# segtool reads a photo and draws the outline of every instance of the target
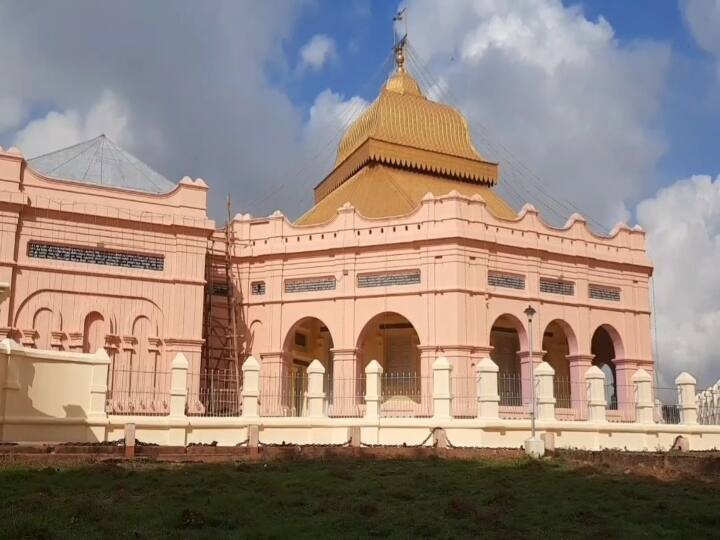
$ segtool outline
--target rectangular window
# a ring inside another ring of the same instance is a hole
[[[507,288],[521,290],[525,289],[525,276],[513,274],[490,271],[488,274],[488,283],[490,286]]]
[[[299,332],[296,332],[294,336],[294,344],[298,347],[304,350],[305,349],[307,348],[307,337],[306,335]]]
[[[213,295],[220,296],[229,296],[229,286],[225,283],[213,283],[211,289]]]
[[[291,279],[285,280],[284,287],[284,291],[287,293],[312,292],[332,290],[336,290],[336,281],[334,276],[328,276],[324,277],[299,279]]]
[[[544,278],[540,278],[540,292],[546,293],[570,296],[574,296],[574,282]]]
[[[254,295],[264,295],[266,292],[266,286],[264,281],[253,281],[255,282],[251,282],[251,294]]]
[[[158,271],[164,271],[164,256],[146,255],[102,249],[77,247],[42,243],[32,241],[28,243],[27,255],[32,258],[56,260],[69,262],[122,267],[127,268]]]
[[[589,297],[593,299],[619,302],[621,293],[619,288],[614,287],[590,284],[589,287]]]
[[[389,286],[398,286],[416,284],[420,284],[420,270],[392,272],[376,273],[358,274],[357,279],[357,284],[358,288],[384,287]]]

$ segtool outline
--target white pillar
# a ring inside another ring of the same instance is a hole
[[[535,375],[537,387],[536,393],[537,407],[537,420],[555,420],[555,400],[553,388],[554,370],[547,362],[541,362],[535,369]]]
[[[654,411],[652,391],[652,377],[645,369],[640,369],[635,372],[631,379],[635,387],[635,396],[636,422],[644,424],[650,424],[654,423]]]
[[[383,369],[378,360],[371,360],[365,369],[366,377],[365,401],[366,405],[364,418],[369,419],[375,419],[379,418],[380,414],[381,384],[381,380]]]
[[[307,404],[308,416],[314,418],[325,417],[324,404],[326,396],[324,390],[324,381],[325,369],[322,364],[318,359],[314,359],[307,368],[308,379]]]
[[[187,374],[189,367],[189,362],[183,353],[178,353],[173,360],[171,364],[170,412],[170,417],[185,417],[188,391],[187,386]]]
[[[607,405],[605,393],[605,385],[606,377],[602,370],[596,366],[592,366],[586,370],[584,377],[587,388],[587,393],[588,413],[587,417],[590,422],[607,422],[606,411]]]
[[[451,419],[452,403],[451,382],[452,366],[446,357],[440,357],[432,364],[433,374],[433,418],[438,419]]]
[[[499,368],[488,356],[480,360],[475,368],[477,384],[478,418],[485,419],[499,419],[499,407],[500,397],[498,393],[498,376]]]
[[[259,408],[260,364],[255,357],[251,356],[242,364],[243,377],[242,400],[242,417],[258,418],[259,414]]]
[[[695,425],[698,423],[697,418],[696,383],[696,379],[686,372],[683,372],[676,378],[675,383],[678,388],[680,415],[680,422],[684,425]]]

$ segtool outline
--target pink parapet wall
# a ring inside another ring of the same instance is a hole
[[[242,332],[249,347],[244,352],[263,359],[263,371],[268,378],[280,377],[294,369],[304,370],[312,358],[321,359],[335,388],[335,397],[346,404],[358,390],[349,380],[360,377],[370,360],[378,359],[387,372],[429,373],[432,361],[440,355],[449,358],[458,387],[472,375],[476,360],[489,354],[500,367],[500,377],[517,378],[505,397],[508,405],[517,397],[517,405],[526,408],[529,398],[530,362],[546,360],[557,373],[556,392],[563,395],[568,409],[576,407],[583,396],[584,373],[593,364],[604,367],[611,378],[608,392],[616,405],[630,398],[632,376],[639,367],[653,373],[648,286],[653,267],[645,252],[645,233],[620,223],[607,237],[594,234],[580,215],[573,215],[563,229],[546,225],[532,206],[527,204],[514,221],[494,216],[480,196],[465,197],[453,192],[443,196],[426,196],[417,210],[406,216],[367,220],[348,204],[338,210],[336,218],[322,225],[295,226],[279,212],[262,219],[240,214],[233,220],[233,278],[242,306]],[[533,352],[529,352],[529,329],[524,310],[530,304],[538,311],[533,324]]]
[[[623,404],[631,401],[633,374],[640,368],[653,373],[648,286],[653,267],[646,254],[644,231],[620,224],[606,237],[591,232],[582,216],[573,215],[562,229],[548,226],[530,204],[514,219],[497,217],[480,194],[469,197],[453,191],[444,195],[427,194],[416,209],[406,215],[368,219],[346,203],[324,224],[301,226],[292,223],[280,212],[261,218],[238,214],[231,223],[232,245],[226,251],[225,236],[206,215],[207,185],[201,180],[183,179],[168,193],[148,193],[49,177],[36,172],[18,151],[0,152],[0,279],[11,289],[0,306],[0,334],[32,348],[91,352],[103,347],[111,357],[109,411],[168,414],[169,361],[181,352],[188,359],[190,394],[198,395],[202,371],[235,368],[234,384],[241,385],[233,353],[215,358],[202,355],[204,339],[219,352],[228,344],[217,337],[237,332],[237,362],[253,353],[262,363],[261,386],[278,401],[263,404],[283,415],[302,406],[290,401],[305,390],[288,386],[290,381],[302,381],[314,358],[324,366],[329,415],[348,416],[363,414],[364,370],[373,359],[384,368],[385,410],[401,415],[428,416],[430,366],[439,355],[452,365],[453,393],[471,387],[475,364],[488,355],[499,367],[502,410],[521,416],[527,415],[531,364],[545,360],[554,370],[558,409],[580,410],[585,372],[592,364],[606,370],[611,414],[623,417]],[[230,289],[221,288],[227,251],[230,255]],[[529,304],[538,310],[531,330],[523,311]],[[235,299],[236,330],[232,329],[226,303]],[[473,404],[456,400],[453,413],[460,415]],[[198,401],[188,406],[200,414],[206,405]],[[143,397],[122,401],[138,388]]]
[[[182,352],[190,360],[193,372],[199,373],[202,342],[202,316],[207,240],[216,227],[207,217],[207,186],[203,180],[184,178],[168,193],[142,192],[47,176],[35,171],[17,149],[0,150],[0,281],[8,284],[11,290],[0,306],[0,336],[12,338],[25,346],[62,351],[91,352],[104,347],[113,361],[110,379],[129,369],[142,373],[167,372],[172,358]]]

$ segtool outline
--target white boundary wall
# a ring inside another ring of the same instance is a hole
[[[362,445],[433,445],[433,429],[442,428],[450,445],[458,447],[519,448],[530,435],[530,419],[511,420],[498,418],[497,367],[488,359],[482,359],[476,367],[478,404],[477,418],[459,419],[450,417],[452,398],[450,380],[452,369],[444,358],[438,358],[433,367],[434,416],[427,418],[382,418],[377,413],[377,407],[366,407],[365,416],[360,418],[329,418],[324,415],[322,386],[323,368],[317,361],[309,372],[308,417],[258,417],[260,363],[251,356],[244,365],[243,416],[223,418],[185,416],[184,406],[187,396],[187,361],[180,353],[173,362],[170,395],[170,414],[166,416],[114,416],[105,413],[109,359],[103,349],[91,354],[27,349],[7,339],[0,343],[0,442],[96,442],[123,439],[126,424],[135,424],[137,439],[144,442],[178,446],[216,441],[219,445],[230,446],[247,443],[252,426],[257,426],[260,444],[344,444],[349,442],[351,431],[359,432]],[[552,407],[539,407],[536,426],[540,434],[550,434],[556,448],[615,449],[634,451],[669,450],[681,435],[691,451],[720,449],[720,425],[697,424],[697,405],[694,379],[685,373],[678,376],[680,424],[658,424],[653,421],[651,378],[641,369],[633,376],[636,386],[636,417],[643,422],[615,423],[606,421],[606,405],[603,390],[604,378],[597,368],[589,368],[587,376],[589,421],[556,421]],[[368,383],[367,403],[377,404],[380,370],[369,368],[366,377],[377,377],[378,381]],[[538,404],[548,403],[552,396],[544,395],[542,389],[553,388],[546,379],[538,384]],[[541,377],[552,377],[550,366],[543,365],[539,372]]]

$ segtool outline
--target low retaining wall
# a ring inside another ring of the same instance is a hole
[[[250,422],[243,418],[210,418],[132,417],[128,416],[94,420],[47,419],[29,424],[12,423],[5,426],[5,434],[24,435],[4,440],[18,442],[65,442],[88,443],[124,439],[126,424],[134,424],[138,441],[166,446],[179,446],[215,443],[219,446],[229,447],[249,443],[251,429],[257,429],[259,445],[291,444],[296,445],[340,445],[348,443],[355,432],[361,446],[430,446],[434,445],[433,430],[443,428],[449,447],[462,448],[520,448],[531,433],[529,420],[509,420],[487,421],[479,419],[452,419],[441,421],[430,419],[379,419],[372,423],[362,418],[350,419],[268,418]],[[544,421],[537,423],[538,434],[546,436],[547,448],[596,450],[611,449],[634,451],[666,451],[672,448],[679,435],[687,442],[687,450],[704,451],[720,449],[720,426],[692,426],[653,424]]]
[[[105,410],[109,358],[103,349],[93,354],[27,349],[7,339],[0,343],[0,442],[100,442],[124,439],[126,425],[134,424],[137,440],[167,446],[215,443],[220,446],[289,444],[300,445],[343,445],[352,438],[356,446],[433,446],[435,429],[442,428],[447,446],[458,448],[520,448],[531,435],[530,419],[499,419],[497,387],[497,368],[489,358],[477,364],[477,418],[452,418],[451,365],[441,356],[433,365],[433,418],[388,418],[380,416],[380,368],[374,360],[368,366],[364,418],[328,418],[325,414],[325,396],[322,390],[322,366],[316,361],[309,372],[307,417],[260,417],[259,364],[252,356],[243,365],[242,417],[208,417],[186,416],[188,362],[181,353],[173,360],[168,416],[128,416],[108,415]],[[682,374],[677,381],[680,392],[680,424],[656,424],[650,376],[640,369],[634,376],[637,397],[635,422],[607,422],[603,374],[595,367],[588,370],[589,399],[587,420],[559,421],[555,416],[551,367],[543,363],[538,366],[537,431],[546,438],[546,448],[600,450],[667,451],[680,435],[687,450],[701,451],[720,449],[720,425],[698,425],[697,420],[694,381],[688,374]]]

